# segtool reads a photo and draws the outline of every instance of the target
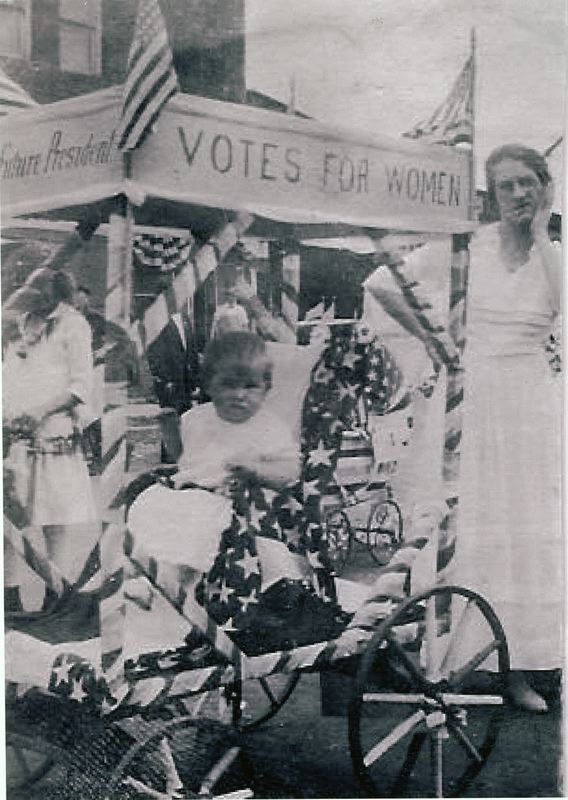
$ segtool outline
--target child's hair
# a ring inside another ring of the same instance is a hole
[[[206,391],[217,371],[225,364],[229,362],[247,366],[256,361],[262,361],[263,374],[266,390],[270,390],[272,383],[272,375],[273,365],[268,355],[264,340],[254,333],[246,331],[232,331],[220,335],[209,342],[205,349],[201,372],[201,380],[202,386]]]

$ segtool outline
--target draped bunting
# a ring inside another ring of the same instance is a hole
[[[187,265],[193,253],[194,242],[193,237],[161,236],[143,234],[134,238],[132,246],[134,256],[142,266],[157,269],[161,272],[166,273],[176,272]]]

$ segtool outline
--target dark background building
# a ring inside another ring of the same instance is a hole
[[[0,67],[39,103],[48,103],[124,82],[128,53],[133,34],[137,2],[133,0],[6,0],[0,0]],[[161,0],[160,4],[168,32],[182,91],[225,101],[242,102],[245,98],[245,43],[244,0]]]

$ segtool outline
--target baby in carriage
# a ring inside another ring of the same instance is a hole
[[[297,480],[299,473],[299,450],[291,431],[265,407],[265,401],[272,384],[272,365],[263,340],[255,334],[239,331],[226,334],[211,341],[206,351],[202,371],[202,381],[213,403],[199,406],[183,415],[181,423],[181,434],[183,449],[176,478],[178,488],[188,484],[194,484],[226,494],[235,478],[251,479],[276,490],[284,488]]]
[[[212,340],[205,350],[201,383],[213,402],[192,408],[181,417],[182,452],[174,480],[175,487],[185,491],[173,492],[160,485],[153,486],[135,501],[129,510],[129,526],[140,544],[153,556],[176,567],[181,588],[195,583],[196,578],[210,569],[216,556],[223,531],[230,525],[233,511],[232,493],[239,483],[253,484],[279,491],[296,483],[300,469],[299,447],[292,432],[283,421],[266,409],[265,402],[271,387],[273,367],[263,340],[255,334],[243,331],[234,331]],[[152,593],[144,579],[129,580],[126,595],[139,602],[150,603]]]

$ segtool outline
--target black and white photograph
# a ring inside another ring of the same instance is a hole
[[[255,800],[315,798],[565,797],[566,543],[564,521],[563,214],[566,200],[567,6],[561,0],[0,0],[0,235],[2,355],[4,706],[1,784],[6,800]]]

